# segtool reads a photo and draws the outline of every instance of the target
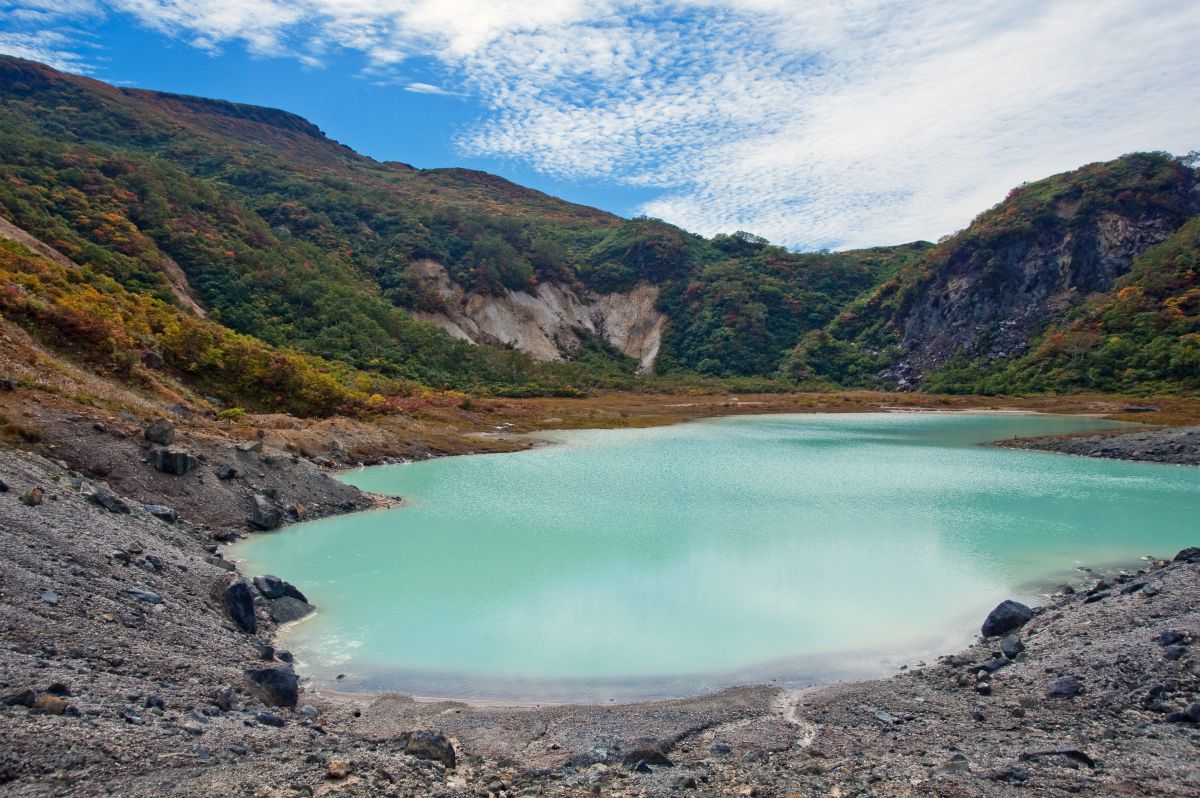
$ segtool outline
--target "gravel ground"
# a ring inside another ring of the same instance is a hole
[[[1185,465],[1200,465],[1200,426],[1190,426],[1144,431],[1076,436],[1056,436],[1013,440],[999,442],[995,445],[1010,448],[1032,449],[1058,452],[1083,456],[1143,461]]]
[[[1056,597],[1018,632],[1004,658],[998,638],[889,679],[789,692],[766,686],[741,687],[694,699],[618,706],[493,707],[417,702],[404,696],[353,696],[260,689],[247,674],[267,667],[287,683],[289,655],[269,648],[275,631],[265,598],[250,586],[257,629],[247,634],[230,614],[225,591],[241,576],[211,553],[223,517],[244,530],[250,493],[275,488],[282,502],[319,504],[331,511],[366,504],[306,461],[281,452],[234,453],[227,442],[180,437],[208,461],[181,477],[154,472],[134,421],[123,437],[93,428],[90,419],[37,419],[69,464],[0,448],[0,628],[0,793],[13,796],[610,795],[888,796],[893,795],[1200,795],[1200,647],[1200,562],[1148,563],[1142,572],[1112,575],[1093,589]],[[175,524],[153,517],[139,502],[164,497],[184,508]],[[212,474],[232,462],[252,473],[236,490]],[[107,486],[88,463],[107,456]],[[262,456],[279,459],[276,467],[257,467]]]

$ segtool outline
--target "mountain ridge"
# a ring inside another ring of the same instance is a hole
[[[0,139],[8,156],[0,162],[0,215],[55,251],[131,291],[206,312],[211,321],[265,343],[389,378],[475,392],[528,393],[637,387],[655,390],[709,379],[774,388],[834,386],[1005,392],[1004,369],[1023,369],[1019,390],[1200,390],[1185,366],[1194,348],[1187,267],[1162,297],[1184,320],[1126,329],[1124,340],[1169,351],[1154,369],[1118,376],[1068,374],[1034,357],[1056,334],[1084,340],[1067,329],[1129,274],[1146,283],[1161,273],[1134,268],[1140,257],[1167,241],[1200,210],[1195,169],[1169,154],[1135,154],[1027,184],[946,240],[831,253],[793,253],[743,231],[706,239],[659,220],[625,218],[561,200],[486,173],[461,168],[420,169],[359,155],[289,111],[112,86],[17,59],[0,56]],[[637,332],[628,327],[632,318],[648,320]]]

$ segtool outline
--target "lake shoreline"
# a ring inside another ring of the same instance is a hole
[[[277,491],[281,501],[303,503],[307,518],[367,508],[367,500],[333,481],[302,452],[313,429],[328,435],[328,426],[269,421],[263,451],[232,451],[230,433],[200,420],[181,425],[179,445],[206,460],[187,476],[154,476],[139,426],[110,414],[47,400],[25,405],[44,434],[52,457],[0,447],[0,526],[4,527],[0,611],[7,642],[0,650],[0,746],[8,754],[0,781],[17,795],[201,795],[222,794],[305,795],[351,785],[362,794],[465,796],[479,791],[573,795],[598,790],[654,797],[690,786],[711,794],[826,794],[831,790],[916,794],[950,784],[963,795],[1022,794],[1027,783],[1059,795],[1090,785],[1113,791],[1146,787],[1149,794],[1186,795],[1197,790],[1190,726],[1165,720],[1198,700],[1192,648],[1177,657],[1153,640],[1166,628],[1200,629],[1197,565],[1174,564],[1145,575],[1155,594],[1114,590],[1096,602],[1083,591],[1058,601],[1032,622],[1045,646],[1028,646],[1030,659],[1002,669],[983,696],[961,663],[991,654],[988,644],[889,679],[825,686],[801,694],[753,685],[686,700],[603,707],[469,708],[459,702],[418,702],[386,694],[368,703],[300,692],[297,710],[276,706],[246,678],[256,668],[287,673],[291,666],[272,647],[276,626],[261,598],[256,598],[257,634],[242,633],[225,610],[225,590],[243,576],[213,551],[226,531],[244,527],[245,510],[223,492],[230,487]],[[1047,704],[1048,669],[1087,676],[1081,695]],[[163,498],[180,508],[179,521],[165,524],[140,506]],[[123,499],[130,513],[108,510],[90,496],[98,486]],[[445,747],[412,731],[444,733],[454,749],[458,767],[444,770]],[[211,474],[226,461],[247,471],[246,482],[215,480]],[[1080,766],[1076,756],[1042,751],[1069,748],[1104,764],[1101,769]],[[327,777],[334,759],[353,763],[345,780]],[[665,767],[639,740],[649,737],[674,767]],[[37,486],[46,497],[34,507],[19,500]],[[1168,691],[1142,701],[1161,682]],[[1116,699],[1109,684],[1125,685]]]

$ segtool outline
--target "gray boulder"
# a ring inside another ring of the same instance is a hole
[[[430,731],[415,731],[407,734],[404,740],[404,753],[422,759],[440,762],[448,768],[454,768],[456,764],[456,754],[452,745],[444,735]]]
[[[169,449],[163,449],[154,451],[152,458],[152,464],[158,470],[165,473],[181,476],[199,465],[199,460],[188,453],[181,450]]]
[[[1011,600],[1006,600],[996,607],[987,617],[981,628],[982,636],[987,637],[1005,635],[1019,628],[1033,618],[1032,611],[1028,606]]]
[[[168,506],[155,504],[145,504],[144,509],[153,516],[169,523],[174,523],[178,518],[178,514],[176,510]]]
[[[108,491],[102,489],[98,490],[89,497],[92,503],[102,507],[112,513],[129,514],[130,510],[129,506],[122,500]]]
[[[223,595],[223,602],[230,617],[245,634],[254,634],[257,630],[257,621],[254,609],[253,596],[248,583],[244,580],[237,580],[227,587]]]
[[[167,446],[174,442],[176,431],[175,425],[171,422],[162,418],[158,418],[149,424],[144,430],[143,434],[145,439],[160,445]]]
[[[269,611],[272,618],[276,623],[289,623],[300,619],[315,611],[315,607],[305,602],[289,596],[283,596],[269,600]]]
[[[266,574],[267,575],[255,576],[253,580],[254,585],[263,596],[268,599],[275,599],[284,595],[285,582],[277,576]]]
[[[288,666],[249,669],[246,672],[256,691],[264,702],[272,706],[294,708],[298,702],[299,686],[299,680],[292,667]]]
[[[250,522],[254,526],[263,530],[272,530],[278,528],[282,522],[282,511],[275,503],[262,494],[254,494],[253,499],[253,507]]]

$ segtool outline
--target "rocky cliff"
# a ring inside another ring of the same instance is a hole
[[[903,385],[918,384],[922,378],[960,352],[977,361],[1006,360],[1025,353],[1050,322],[1062,322],[1117,286],[1117,282],[1146,251],[1168,239],[1200,210],[1200,180],[1193,169],[1151,159],[1139,165],[1137,155],[1124,161],[1098,164],[1015,191],[1008,200],[980,217],[973,225],[930,255],[920,276],[908,288],[893,321],[904,355],[892,375]],[[1130,167],[1137,179],[1113,174],[1121,171],[1114,164]],[[1035,195],[1029,200],[1021,196],[1028,190]]]
[[[652,370],[661,342],[666,316],[656,308],[659,287],[643,282],[626,291],[599,293],[559,283],[541,283],[530,291],[509,289],[500,294],[469,292],[451,280],[444,266],[427,259],[417,265],[427,286],[444,302],[445,310],[437,312],[419,311],[413,314],[420,320],[437,325],[455,337],[478,344],[519,349],[540,360],[556,361],[570,356],[581,344],[581,333],[598,336],[638,362],[639,373]]]

